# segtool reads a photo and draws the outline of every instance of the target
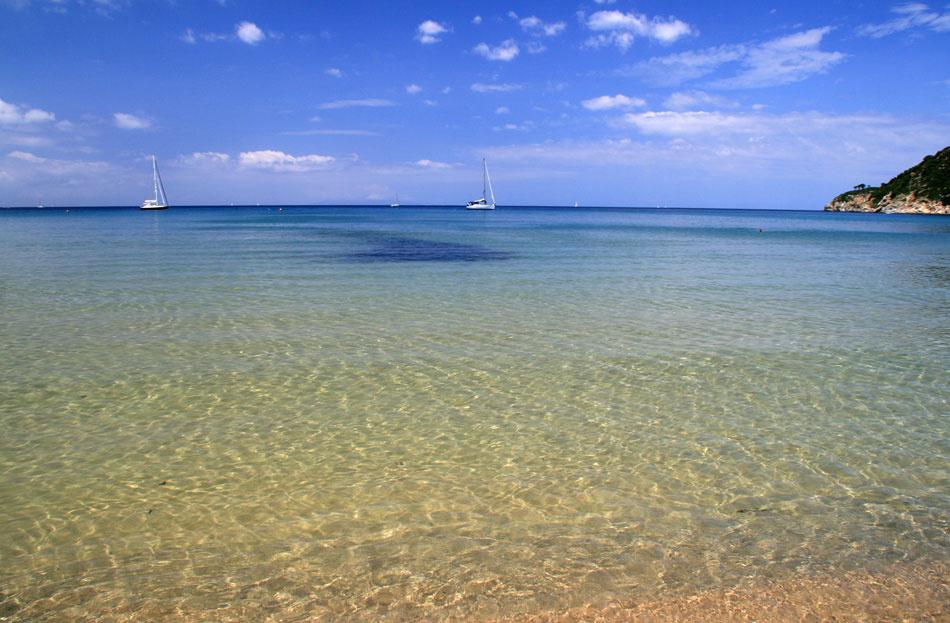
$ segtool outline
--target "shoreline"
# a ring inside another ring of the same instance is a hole
[[[589,604],[570,607],[546,605],[543,595],[495,599],[488,595],[465,594],[413,595],[414,599],[385,599],[377,592],[357,600],[341,594],[338,604],[321,603],[297,592],[285,592],[279,576],[246,591],[246,599],[208,604],[217,600],[212,594],[186,596],[175,599],[133,597],[128,586],[100,592],[93,586],[78,586],[67,594],[49,595],[21,605],[15,597],[0,592],[0,621],[91,621],[104,622],[152,621],[165,623],[198,622],[343,622],[564,623],[642,623],[681,622],[730,623],[747,622],[772,623],[878,621],[950,622],[950,565],[942,561],[885,564],[875,569],[777,578],[753,577],[729,588],[712,588],[693,594],[640,596],[592,595]],[[94,602],[113,591],[127,595],[123,603],[97,607]]]

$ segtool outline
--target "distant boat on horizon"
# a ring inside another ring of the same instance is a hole
[[[495,201],[489,175],[487,169],[487,162],[483,157],[483,191],[482,196],[480,199],[468,202],[465,207],[470,210],[491,210],[495,209]],[[491,203],[488,203],[486,196],[486,185],[491,197]]]
[[[141,210],[157,210],[166,209],[169,207],[167,198],[157,165],[156,157],[152,155],[153,167],[153,178],[155,193],[155,199],[146,199],[141,206]]]
[[[398,194],[397,192],[396,197],[396,198],[394,202],[390,204],[390,207],[398,207],[400,206]]]

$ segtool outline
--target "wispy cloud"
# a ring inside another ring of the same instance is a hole
[[[239,155],[239,163],[243,167],[276,171],[299,172],[316,170],[323,168],[334,160],[333,156],[315,155],[293,156],[282,151],[270,150],[243,152]]]
[[[67,13],[68,7],[71,3],[67,0],[0,0],[0,5],[6,4],[17,10],[21,10],[34,5],[42,6],[44,11],[63,14]],[[104,16],[111,16],[113,11],[119,10],[130,4],[129,0],[94,0],[90,2],[84,2],[80,0],[77,4]]]
[[[614,96],[608,96],[606,95],[587,100],[581,102],[581,105],[589,110],[598,111],[619,108],[624,108],[641,107],[646,106],[646,102],[640,98],[632,98],[619,94]]]
[[[415,38],[424,44],[430,44],[440,42],[443,34],[450,32],[450,29],[444,25],[432,20],[426,20],[417,26],[417,32]]]
[[[478,83],[473,83],[471,86],[471,90],[482,93],[493,92],[506,92],[520,90],[524,89],[524,85],[513,83],[492,84]]]
[[[698,107],[705,107],[710,106],[718,108],[730,108],[738,106],[736,102],[724,97],[709,94],[703,91],[694,90],[686,92],[676,92],[667,97],[663,104],[669,109],[679,111],[686,110]]]
[[[387,99],[371,98],[366,99],[340,100],[320,104],[317,108],[325,110],[353,107],[387,107],[397,105],[392,101]]]
[[[593,170],[613,170],[635,164],[650,167],[673,180],[696,175],[699,170],[707,178],[739,183],[745,191],[758,184],[759,201],[769,196],[769,186],[789,183],[789,179],[806,180],[815,190],[794,194],[790,201],[800,207],[821,207],[827,199],[851,181],[877,181],[920,159],[920,153],[931,153],[945,144],[950,131],[950,122],[935,120],[922,120],[877,113],[859,114],[831,114],[819,112],[794,112],[779,114],[756,112],[688,112],[655,111],[627,114],[614,125],[618,136],[604,141],[549,141],[495,148],[489,155],[496,161],[521,162],[535,167],[538,163],[575,168],[581,163]],[[710,197],[705,192],[695,196],[696,205],[709,205]],[[815,203],[801,203],[811,195]]]
[[[34,163],[39,163],[46,162],[47,158],[39,157],[31,153],[18,151],[13,151],[8,154],[8,157],[14,158],[22,161]]]
[[[920,3],[904,3],[892,7],[891,12],[899,15],[893,19],[879,24],[865,24],[857,29],[858,34],[878,38],[904,31],[915,31],[923,29],[927,29],[937,32],[950,32],[950,12],[939,13],[930,9],[928,5]]]
[[[511,10],[509,16],[517,20],[524,31],[535,35],[556,36],[566,29],[566,22],[552,22],[546,23],[536,16],[532,16],[521,18]]]
[[[496,132],[505,131],[530,131],[532,124],[527,122],[521,124],[511,123],[505,124],[501,126],[495,126],[491,129]]]
[[[723,45],[702,50],[685,52],[659,57],[655,57],[619,71],[622,75],[640,75],[645,76],[653,82],[663,86],[667,86],[679,84],[706,76],[714,72],[724,64],[742,59],[747,54],[747,48],[742,45]]]
[[[250,45],[255,45],[263,41],[266,37],[265,33],[254,23],[247,21],[243,21],[235,26],[235,31],[238,39]]]
[[[151,127],[152,123],[148,118],[125,113],[114,113],[113,118],[113,122],[116,127],[125,130],[141,130]]]
[[[324,74],[334,77],[338,78],[342,78],[344,74],[339,68],[332,67],[324,70]]]
[[[623,74],[644,76],[656,84],[667,86],[676,85],[708,76],[731,63],[739,63],[740,68],[733,76],[717,79],[708,83],[710,87],[728,89],[743,89],[775,86],[802,81],[813,75],[823,72],[845,59],[846,55],[840,52],[827,52],[819,49],[822,39],[832,28],[826,27],[804,31],[758,44],[730,44],[699,50],[652,58],[619,71]]]
[[[323,130],[312,130],[290,131],[282,132],[283,135],[294,136],[323,135],[359,136],[379,136],[379,133],[374,131],[357,129],[327,129]]]
[[[711,86],[722,88],[755,88],[782,85],[801,81],[815,74],[821,73],[840,62],[847,56],[843,53],[821,51],[819,46],[823,38],[832,28],[824,27],[797,33],[773,40],[749,49],[741,63],[744,69],[733,77],[712,82]]]
[[[537,54],[543,52],[547,49],[540,41],[536,40],[532,40],[527,42],[525,46],[526,51],[530,54]]]
[[[645,37],[664,44],[672,43],[686,36],[697,33],[695,28],[672,16],[665,18],[656,17],[650,18],[641,14],[612,10],[595,12],[586,19],[586,28],[601,33],[588,39],[585,44],[591,47],[617,46],[621,51],[626,51],[633,43],[636,37]]]
[[[36,155],[30,152],[17,150],[0,157],[0,179],[30,190],[20,192],[19,202],[36,201],[34,193],[42,192],[42,200],[48,204],[59,201],[75,201],[75,187],[92,187],[99,179],[120,180],[124,178],[107,163],[100,161],[69,160],[48,158]]]
[[[498,46],[492,47],[483,42],[478,44],[473,51],[478,54],[490,60],[510,61],[516,57],[520,51],[516,41],[513,39],[507,39]]]
[[[407,86],[406,85],[405,89],[408,94],[415,94],[420,92],[424,89],[416,84],[411,84]]]

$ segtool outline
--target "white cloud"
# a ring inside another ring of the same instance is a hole
[[[611,10],[595,12],[587,20],[586,25],[590,30],[599,31],[603,33],[588,39],[586,45],[593,47],[600,47],[614,45],[624,51],[630,47],[637,36],[646,37],[665,44],[672,43],[681,38],[695,33],[694,28],[672,16],[666,19],[658,17],[648,18],[644,15]]]
[[[45,122],[50,122],[55,120],[55,114],[38,109],[24,109],[17,105],[5,102],[0,98],[0,124],[13,125],[33,124]]]
[[[30,109],[24,113],[23,118],[26,123],[33,123],[49,121],[53,121],[56,117],[51,113],[37,109]]]
[[[470,86],[472,90],[480,93],[493,92],[506,92],[520,90],[524,89],[524,85],[511,83],[501,84],[494,84],[474,83]]]
[[[149,128],[152,124],[150,120],[146,118],[126,113],[114,113],[113,117],[114,125],[120,129],[129,130],[139,130]]]
[[[580,102],[586,109],[597,111],[618,108],[622,108],[641,107],[646,106],[646,102],[640,98],[632,98],[620,94],[613,96],[606,95]]]
[[[724,108],[737,107],[737,103],[724,97],[712,95],[702,91],[695,90],[687,92],[676,92],[672,94],[664,101],[664,105],[668,108],[674,110],[686,110],[702,106],[711,106],[719,108]]]
[[[194,31],[189,27],[183,34],[179,36],[179,39],[185,43],[194,44],[196,43],[196,39]]]
[[[342,78],[344,74],[339,68],[332,67],[325,70],[324,71],[325,74],[334,77],[338,78]]]
[[[507,39],[498,46],[492,47],[483,42],[478,44],[473,51],[482,56],[490,60],[510,61],[518,55],[519,49],[517,42],[513,39]]]
[[[508,107],[504,106],[499,106],[495,111],[496,114],[506,114],[510,113],[510,109]]]
[[[272,150],[259,150],[261,151],[242,152],[239,156],[240,165],[244,167],[277,171],[289,171],[294,172],[309,171],[323,168],[335,159],[331,156],[315,155],[293,156],[280,151]]]
[[[441,41],[441,35],[450,31],[447,27],[439,23],[432,20],[426,20],[417,27],[417,33],[415,38],[424,44],[429,44]]]
[[[523,30],[536,34],[543,34],[547,36],[554,36],[565,30],[566,26],[565,22],[546,23],[536,16],[531,16],[518,20]]]
[[[235,25],[235,30],[238,38],[247,44],[254,45],[264,40],[266,36],[261,29],[252,22],[245,21]]]
[[[645,134],[661,135],[678,137],[695,135],[742,134],[758,136],[770,132],[769,128],[774,126],[771,119],[763,115],[749,114],[726,114],[719,112],[693,111],[685,112],[663,111],[650,111],[642,113],[627,113],[624,117],[624,121]]]
[[[430,159],[421,159],[412,164],[418,167],[440,169],[445,168],[449,168],[453,165],[447,163],[429,160]]]
[[[865,24],[857,29],[858,34],[878,38],[908,30],[928,29],[938,32],[950,32],[950,12],[939,13],[931,10],[927,5],[919,3],[904,3],[893,7],[890,11],[900,16],[880,24]]]
[[[482,17],[479,15],[477,15],[473,18],[472,23],[476,25],[483,23],[482,22]]]
[[[189,155],[183,156],[179,158],[180,162],[189,166],[202,165],[225,165],[231,161],[230,155],[222,153],[221,152],[195,152]]]
[[[405,89],[407,93],[411,94],[415,94],[421,92],[423,89],[419,85],[415,84],[411,84],[405,87]]]
[[[395,103],[387,99],[371,98],[366,99],[350,100],[340,100],[324,103],[318,106],[319,109],[334,109],[352,107],[382,107],[395,106]]]
[[[830,26],[801,32],[776,39],[754,47],[750,48],[741,62],[744,69],[734,77],[715,81],[711,85],[720,88],[757,88],[787,84],[801,81],[812,75],[823,72],[844,59],[846,55],[840,52],[826,52],[818,49],[823,37],[830,31]]]

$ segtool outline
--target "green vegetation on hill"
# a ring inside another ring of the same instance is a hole
[[[839,195],[835,200],[843,199],[852,195],[870,193],[870,202],[876,206],[881,200],[890,195],[895,197],[912,194],[919,198],[925,198],[940,202],[946,205],[950,205],[950,147],[946,147],[934,155],[927,155],[922,162],[911,168],[906,170],[886,183],[876,187],[865,187],[861,184],[853,190]]]

